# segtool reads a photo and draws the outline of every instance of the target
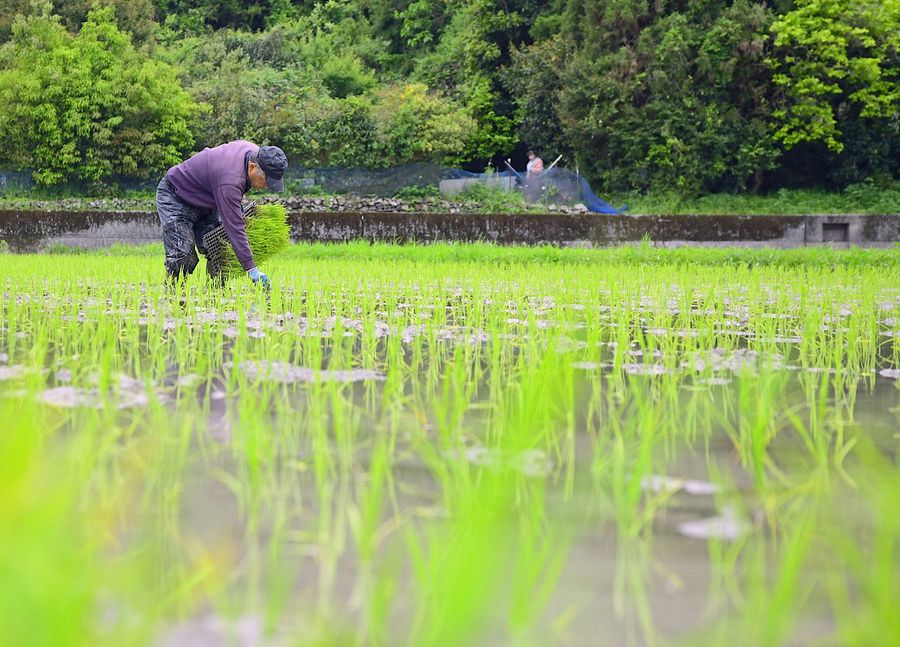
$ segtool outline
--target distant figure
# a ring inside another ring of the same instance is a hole
[[[529,150],[527,155],[529,160],[526,169],[528,176],[533,176],[539,174],[545,169],[541,158],[537,156],[533,150]]]

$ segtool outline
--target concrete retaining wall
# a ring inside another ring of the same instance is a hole
[[[890,247],[900,241],[900,215],[834,216],[660,216],[642,215],[608,216],[593,214],[500,214],[290,213],[293,239],[337,242],[355,239],[404,242],[461,241],[483,240],[504,244],[610,245],[640,241],[646,237],[658,245],[749,246],[794,247],[827,243],[838,246]],[[0,237],[13,252],[37,251],[55,243],[92,249],[116,243],[137,244],[158,241],[160,237],[158,220],[154,212],[72,212],[0,211]]]

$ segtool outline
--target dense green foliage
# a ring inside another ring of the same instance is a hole
[[[190,124],[197,106],[179,84],[173,67],[145,56],[133,47],[129,36],[114,25],[110,8],[92,10],[76,36],[68,33],[57,17],[45,13],[20,19],[14,24],[12,41],[0,51],[0,138],[5,142],[0,159],[18,169],[33,169],[36,181],[50,185],[67,179],[96,180],[114,175],[140,176],[174,162],[194,144]]]
[[[157,173],[180,154],[238,137],[282,145],[295,165],[384,167],[423,161],[481,169],[510,157],[521,168],[527,148],[535,148],[547,161],[563,154],[562,165],[580,169],[600,192],[669,191],[685,196],[714,192],[753,192],[784,187],[839,189],[868,180],[882,186],[896,179],[900,163],[900,0],[691,0],[555,0],[547,4],[529,0],[401,0],[262,1],[152,0],[48,1],[0,0],[0,20],[3,135],[28,155],[8,149],[6,165],[35,168],[40,181]],[[63,64],[75,49],[88,51],[75,65]]]
[[[771,18],[764,6],[743,0],[732,3],[692,3],[679,12],[661,4],[585,2],[582,8],[571,7],[562,31],[563,39],[580,43],[561,75],[558,115],[566,132],[571,134],[577,157],[587,172],[612,188],[632,187],[641,189],[665,186],[688,193],[713,188],[744,188],[748,180],[772,167],[778,151],[766,132],[769,109],[765,90],[767,72],[763,58],[765,39],[762,35]]]
[[[37,13],[51,13],[58,16],[65,27],[73,32],[77,32],[86,19],[91,8],[98,6],[112,8],[114,12],[113,19],[119,28],[130,33],[135,42],[144,43],[151,39],[157,25],[154,14],[154,0],[0,0],[0,40],[5,41],[11,37],[13,24],[20,16]]]
[[[838,0],[800,0],[796,10],[788,13],[772,25],[776,46],[784,55],[771,58],[770,65],[778,72],[774,78],[775,84],[785,90],[785,104],[774,113],[781,124],[774,137],[790,147],[804,141],[824,141],[832,151],[843,150],[838,120],[847,120],[839,114],[847,111],[854,117],[895,118],[900,97],[898,46],[900,42],[900,2],[889,0],[882,2],[845,2]]]

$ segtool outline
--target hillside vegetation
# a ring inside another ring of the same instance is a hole
[[[865,182],[882,188],[895,182],[900,164],[900,72],[900,0],[658,0],[555,0],[549,3],[532,0],[329,0],[324,2],[173,0],[2,0],[0,17],[0,168],[29,171],[40,185],[154,177],[195,150],[240,137],[282,146],[295,166],[388,167],[411,162],[429,162],[480,170],[510,157],[521,168],[528,148],[585,174],[597,190],[608,193],[667,191],[684,196],[800,188],[834,191]]]

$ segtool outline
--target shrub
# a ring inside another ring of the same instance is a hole
[[[327,58],[322,70],[322,80],[332,97],[341,98],[361,94],[376,85],[376,80],[371,71],[367,70],[360,60],[356,57],[344,55],[338,55]]]
[[[499,187],[476,183],[467,187],[459,196],[464,200],[478,203],[478,210],[485,213],[519,212],[528,209],[521,192],[506,190]]]
[[[436,92],[429,92],[426,85],[419,83],[383,87],[376,91],[372,115],[376,131],[376,143],[385,165],[400,164],[408,162],[425,161],[452,163],[458,161],[475,129],[476,123],[459,105]]]
[[[426,186],[405,186],[396,191],[393,197],[402,200],[410,201],[430,199],[440,199],[443,197],[438,186],[434,185]]]
[[[111,8],[93,9],[78,34],[73,36],[47,10],[41,15],[23,17],[14,24],[12,41],[0,49],[0,138],[5,142],[0,161],[19,170],[32,170],[36,182],[47,185],[73,179],[93,181],[114,175],[144,177],[180,161],[193,144],[190,123],[198,108],[182,88],[172,67],[139,54],[128,36],[115,26]]]

